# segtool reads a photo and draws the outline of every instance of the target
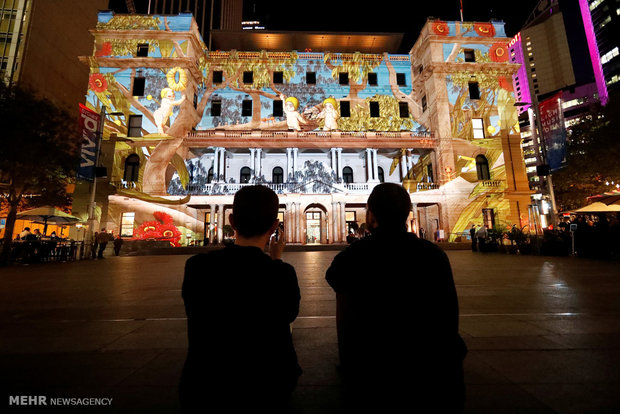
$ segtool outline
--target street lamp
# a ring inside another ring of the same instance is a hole
[[[534,126],[530,124],[530,128],[535,132],[536,144],[539,149],[540,157],[543,164],[537,167],[537,174],[544,177],[547,185],[548,194],[551,202],[551,207],[550,222],[555,225],[557,216],[557,210],[551,174],[549,169],[546,144],[542,132],[543,130],[540,118],[540,114],[538,102],[536,95],[533,95],[533,102],[515,102],[514,106],[520,107],[523,106],[529,106],[528,111],[532,110],[535,120]]]

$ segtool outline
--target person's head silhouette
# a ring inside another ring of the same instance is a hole
[[[231,224],[236,231],[238,236],[246,238],[253,238],[267,233],[271,234],[278,225],[277,214],[278,214],[279,200],[277,194],[272,190],[265,186],[256,185],[244,187],[235,194],[233,205],[233,211],[230,217]]]
[[[378,229],[392,231],[406,231],[406,221],[411,211],[412,205],[409,193],[400,185],[393,183],[382,183],[375,187],[368,198],[366,219],[368,228],[372,231]]]

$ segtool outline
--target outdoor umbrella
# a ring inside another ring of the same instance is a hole
[[[616,212],[620,212],[620,204],[616,204],[608,205],[602,202],[595,202],[585,206],[576,210],[573,210],[574,213],[599,213]]]
[[[22,212],[17,214],[17,220],[29,220],[43,223],[44,227],[43,234],[46,234],[47,229],[47,225],[51,223],[56,224],[72,224],[82,221],[78,218],[63,212],[62,211],[50,206],[46,206]]]
[[[620,204],[620,190],[614,190],[614,191],[602,193],[594,196],[588,197],[589,200],[603,203],[607,205],[616,205]]]

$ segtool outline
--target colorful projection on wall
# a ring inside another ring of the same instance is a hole
[[[168,241],[174,247],[179,247],[180,245],[181,233],[174,224],[173,219],[169,214],[159,211],[155,211],[153,214],[156,220],[145,221],[136,228],[133,239],[136,240],[159,240]]]

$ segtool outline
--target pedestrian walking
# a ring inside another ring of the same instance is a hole
[[[476,231],[476,227],[473,223],[469,231],[472,245],[472,251],[476,252],[477,250]]]
[[[119,256],[123,243],[124,242],[120,234],[114,239],[113,245],[114,243],[114,251],[116,256]]]
[[[487,227],[488,226],[484,225],[477,230],[475,234],[478,242],[478,248],[481,252],[486,250],[486,241],[488,237],[488,232]]]
[[[98,251],[97,258],[102,259],[104,258],[103,253],[105,251],[108,242],[113,240],[113,236],[105,231],[105,228],[102,228],[100,232],[98,234],[96,238],[98,246]]]
[[[456,413],[462,410],[464,402],[463,362],[467,349],[458,332],[459,309],[450,263],[444,251],[433,243],[419,238],[415,234],[407,232],[406,222],[411,208],[410,196],[403,187],[390,182],[375,186],[367,202],[366,222],[371,232],[371,236],[352,244],[336,256],[326,274],[326,280],[336,293],[336,318],[341,372],[348,412],[406,412],[432,406],[434,412]]]

